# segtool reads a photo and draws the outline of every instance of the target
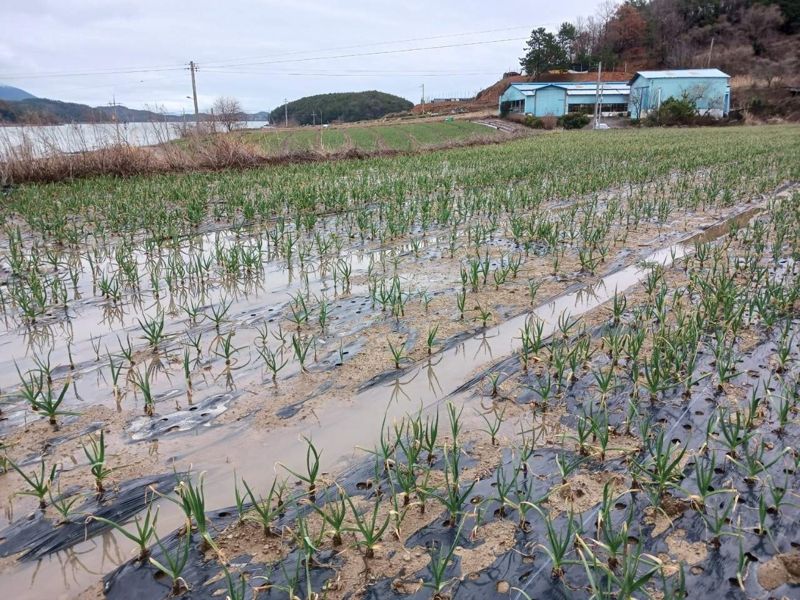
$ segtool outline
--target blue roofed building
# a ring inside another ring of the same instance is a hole
[[[550,116],[559,117],[569,112],[593,113],[597,102],[602,105],[601,113],[605,116],[627,114],[629,92],[628,73],[608,72],[601,74],[601,80],[598,87],[597,74],[590,72],[581,73],[547,73],[533,81],[510,84],[499,98],[499,110],[514,113],[528,114],[538,117]]]
[[[646,117],[651,111],[658,110],[662,103],[670,98],[678,99],[685,97],[693,101],[699,114],[720,117],[727,115],[730,110],[730,76],[717,69],[681,69],[683,70],[638,71],[630,81],[629,112],[631,117],[636,119]]]

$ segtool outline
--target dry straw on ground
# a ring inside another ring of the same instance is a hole
[[[173,172],[252,168],[258,166],[395,156],[430,151],[501,143],[525,133],[473,137],[425,145],[410,151],[402,151],[385,148],[367,151],[349,145],[330,151],[319,149],[292,150],[270,153],[234,135],[219,134],[202,136],[190,136],[178,142],[165,142],[156,146],[138,147],[124,143],[107,145],[99,149],[72,153],[60,152],[39,156],[32,147],[24,145],[7,152],[4,160],[0,162],[0,184],[44,183],[100,176],[128,177],[137,175]]]

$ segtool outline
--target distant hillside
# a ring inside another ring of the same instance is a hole
[[[260,111],[258,112],[244,115],[247,121],[253,121],[265,121],[263,122],[269,121],[270,115],[269,111]]]
[[[0,100],[0,123],[21,124],[112,123],[116,118],[121,122],[150,122],[157,121],[178,122],[184,120],[184,116],[158,113],[146,110],[131,109],[120,105],[114,107],[108,106],[92,107],[87,105],[33,97],[16,101]],[[242,120],[255,121],[266,121],[269,114],[265,111],[252,114],[242,114]],[[209,115],[201,112],[200,119],[208,119]],[[185,115],[187,120],[193,119],[195,115]]]
[[[533,30],[519,62],[527,75],[537,75],[551,70],[572,69],[594,71],[600,63],[604,70],[684,69],[689,68],[716,67],[732,76],[732,106],[763,117],[782,116],[793,118],[800,117],[800,97],[790,90],[800,85],[800,0],[630,0],[619,4],[601,3],[595,15],[564,23],[554,32],[541,27]]]
[[[377,91],[367,91],[363,92],[333,93],[308,96],[279,107],[272,111],[270,121],[280,124],[284,122],[287,110],[289,120],[296,124],[303,125],[315,123],[350,122],[380,118],[390,113],[410,110],[414,105],[404,98]]]
[[[716,67],[733,76],[741,75],[764,81],[769,86],[777,80],[795,81],[800,73],[800,0],[632,0],[617,4],[602,3],[595,15],[562,24],[556,33],[539,28],[533,30],[520,63],[527,74],[533,75],[556,69],[595,70],[600,62],[604,69],[634,71],[645,69]]]
[[[0,84],[0,100],[7,101],[17,101],[36,98],[35,96],[22,89],[7,85]]]
[[[129,109],[123,106],[111,107],[92,107],[82,104],[39,98],[31,98],[13,102],[0,102],[0,121],[23,124],[51,124],[74,123],[109,122],[114,120],[115,109],[121,122],[164,120],[164,115],[142,110]],[[176,118],[166,120],[176,120]]]

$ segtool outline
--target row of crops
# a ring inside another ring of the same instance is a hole
[[[8,498],[0,542],[1,571],[13,591],[37,597],[59,592],[74,597],[106,574],[102,590],[110,597],[182,595],[248,597],[268,592],[300,598],[489,596],[602,598],[763,597],[796,591],[797,414],[798,188],[800,137],[795,127],[556,133],[499,144],[414,155],[221,172],[96,179],[15,188],[5,199],[0,249],[2,496]],[[59,582],[57,557],[76,552],[66,590]],[[111,562],[97,541],[124,548]]]

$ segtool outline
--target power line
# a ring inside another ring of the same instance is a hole
[[[247,70],[222,70],[204,69],[204,72],[209,73],[227,75],[262,75],[304,77],[333,77],[337,78],[378,77],[392,76],[393,77],[423,77],[427,78],[436,77],[450,77],[484,75],[495,75],[498,71],[458,71],[429,73],[419,72],[383,72],[379,71],[369,72],[301,72],[279,71]]]
[[[328,56],[315,56],[300,58],[285,58],[244,62],[232,60],[224,61],[210,61],[203,64],[216,69],[235,67],[307,62],[314,61],[408,53],[429,50],[433,50],[484,45],[515,41],[514,42],[524,41],[524,38],[503,38],[498,39],[438,45],[343,54]],[[150,67],[137,67],[118,69],[103,69],[69,72],[70,71],[23,74],[6,73],[0,75],[0,79],[29,79],[96,76],[118,75],[148,73],[187,70],[187,65],[177,65]],[[451,34],[426,38],[418,38],[418,40],[475,35],[479,33],[464,33],[462,34]],[[355,48],[398,43],[404,42],[383,42],[345,47],[339,47],[345,49],[351,47]],[[305,54],[313,51],[303,51],[295,53],[286,53],[281,56],[290,56],[294,54]],[[314,52],[324,52],[327,50],[318,50]],[[516,27],[511,29],[519,29],[523,27]]]
[[[277,54],[246,57],[213,61],[204,61],[205,65],[215,66],[218,63],[225,63],[266,59],[307,54],[312,53],[329,52],[388,45],[432,40],[473,35],[479,35],[524,29],[528,30],[530,26],[515,26],[510,27],[470,32],[466,32],[397,40],[341,46],[329,48],[308,50],[301,50]]]
[[[47,78],[75,77],[132,74],[187,70],[186,64],[180,66],[166,67],[152,67],[134,68],[114,70],[105,70],[74,72],[48,72],[32,74],[0,74],[0,79],[24,79]]]
[[[343,54],[337,55],[317,57],[311,57],[295,59],[283,59],[267,61],[261,61],[222,65],[215,65],[216,69],[235,67],[306,62],[315,61],[348,58],[384,55],[408,53],[429,50],[433,50],[484,45],[508,42],[515,42],[524,41],[525,38],[503,38],[499,39],[429,46],[358,53]]]
[[[412,75],[417,74],[447,74],[452,72],[472,74],[483,74],[490,71],[483,70],[460,70],[448,69],[444,70],[426,69],[396,69],[398,70],[376,68],[366,69],[344,67],[335,71],[328,70],[310,71],[301,71],[307,73],[316,72],[335,73],[347,75],[356,74],[365,74],[369,75],[376,74],[408,74]],[[224,73],[233,73],[237,72],[246,73],[281,74],[292,73],[296,71],[267,68],[262,69],[257,67],[234,67],[223,69],[207,68],[203,67],[205,72]],[[496,69],[489,72],[494,73]]]

